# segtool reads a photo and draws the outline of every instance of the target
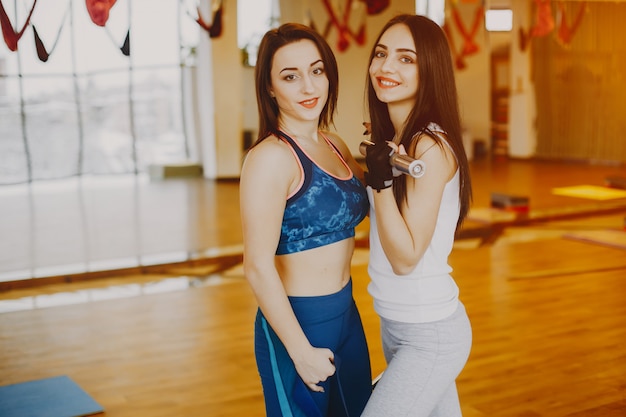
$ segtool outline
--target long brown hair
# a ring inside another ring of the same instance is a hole
[[[324,65],[324,70],[329,82],[328,98],[319,118],[318,127],[323,129],[332,125],[338,97],[338,68],[335,56],[325,39],[310,27],[295,23],[286,23],[266,33],[260,43],[255,71],[255,82],[259,121],[258,139],[253,146],[257,144],[270,135],[279,135],[278,119],[279,111],[276,101],[270,96],[271,84],[271,70],[275,53],[280,48],[291,43],[306,39],[311,40],[317,47]]]
[[[371,138],[376,142],[391,140],[394,134],[401,134],[400,142],[410,153],[415,147],[414,137],[418,140],[421,133],[428,133],[441,147],[443,139],[428,130],[428,125],[433,122],[439,125],[446,133],[448,143],[456,156],[460,177],[460,214],[457,229],[468,213],[472,197],[469,165],[462,140],[462,133],[455,80],[451,55],[446,35],[438,25],[426,17],[418,15],[402,14],[393,18],[384,26],[376,40],[369,59],[370,65],[374,57],[376,47],[385,31],[392,26],[403,23],[410,31],[416,47],[419,78],[419,85],[414,104],[401,132],[395,132],[390,117],[387,104],[378,99],[368,73],[367,80],[367,102],[371,125]],[[394,180],[394,194],[399,207],[407,199],[406,176],[400,176]]]

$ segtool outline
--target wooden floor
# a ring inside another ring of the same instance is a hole
[[[19,219],[7,228],[17,237],[20,225],[31,240],[3,240],[4,281],[0,287],[0,386],[67,374],[105,408],[105,417],[260,417],[264,415],[262,394],[253,355],[253,317],[257,307],[241,271],[241,238],[236,181],[176,180],[135,185],[135,198],[124,185],[106,189],[102,196],[89,187],[82,189],[83,225],[58,230],[42,220],[46,211],[73,210],[62,206],[71,194],[68,190],[30,192],[30,215],[20,211],[19,192],[0,193],[0,213]],[[465,417],[626,417],[626,198],[601,200],[553,195],[552,188],[587,184],[601,186],[608,175],[626,176],[624,167],[487,159],[472,161],[475,196],[471,219],[467,221],[450,260],[473,327],[474,339],[470,360],[457,381]],[[353,262],[355,297],[363,318],[375,375],[384,369],[376,316],[367,290],[367,220],[358,227],[359,244]],[[516,218],[488,209],[491,191],[530,196],[530,214]],[[77,244],[67,236],[81,236],[81,242],[92,242],[90,254],[80,253],[81,266],[55,275],[58,266],[41,263],[57,253],[71,265]],[[17,241],[22,245],[32,242],[49,242],[50,248],[38,246],[38,265],[23,267],[31,258],[18,259],[23,250],[7,255]],[[99,228],[110,237],[95,244],[85,236]],[[17,270],[37,271],[37,278],[8,279]],[[127,229],[132,219],[142,222],[133,235]],[[106,274],[106,254],[117,260]],[[184,220],[171,218],[172,210],[187,214]],[[127,265],[119,259],[133,259]],[[58,227],[68,227],[64,219]],[[44,271],[53,272],[47,280]]]

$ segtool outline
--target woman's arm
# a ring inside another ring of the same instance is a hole
[[[433,138],[428,136],[422,136],[415,149],[415,155],[425,163],[425,174],[419,178],[407,177],[407,201],[402,204],[401,209],[398,208],[391,188],[384,189],[373,193],[376,212],[377,227],[382,247],[396,274],[404,276],[413,270],[422,257],[432,238],[445,185],[453,176],[456,170],[456,161],[450,149],[445,145],[437,146]]]
[[[267,139],[249,152],[242,169],[240,185],[240,201],[244,246],[244,273],[254,293],[263,314],[286,348],[296,367],[297,372],[310,389],[317,391],[323,389],[316,384],[334,373],[333,354],[330,350],[312,347],[300,326],[289,303],[285,289],[275,266],[275,252],[279,239],[283,214],[288,193],[297,186],[300,176],[299,168],[289,148],[277,140]]]

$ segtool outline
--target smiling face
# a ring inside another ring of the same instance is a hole
[[[410,31],[405,24],[396,24],[386,30],[375,47],[374,54],[370,64],[369,73],[371,82],[379,100],[395,107],[401,106],[409,112],[414,104],[418,89],[419,79],[416,47]]]
[[[278,49],[273,58],[271,70],[271,87],[270,92],[275,99],[280,112],[279,118],[283,124],[289,121],[301,122],[306,121],[313,121],[317,124],[328,97],[329,83],[322,58],[314,42],[304,39],[286,45]]]

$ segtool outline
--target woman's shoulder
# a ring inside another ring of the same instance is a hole
[[[421,158],[427,151],[431,154],[438,154],[442,157],[453,156],[455,160],[456,158],[453,151],[447,140],[447,134],[444,129],[432,121],[427,127],[414,135],[411,145],[412,150],[411,154],[416,158]],[[437,151],[432,151],[434,147]]]
[[[274,169],[284,171],[284,168],[291,162],[295,161],[292,147],[285,141],[273,135],[270,135],[250,149],[248,151],[245,157],[244,166],[259,166],[265,170],[270,170]]]
[[[256,158],[279,158],[291,155],[291,145],[284,140],[274,135],[270,135],[248,150],[247,154],[247,158],[253,156]]]

